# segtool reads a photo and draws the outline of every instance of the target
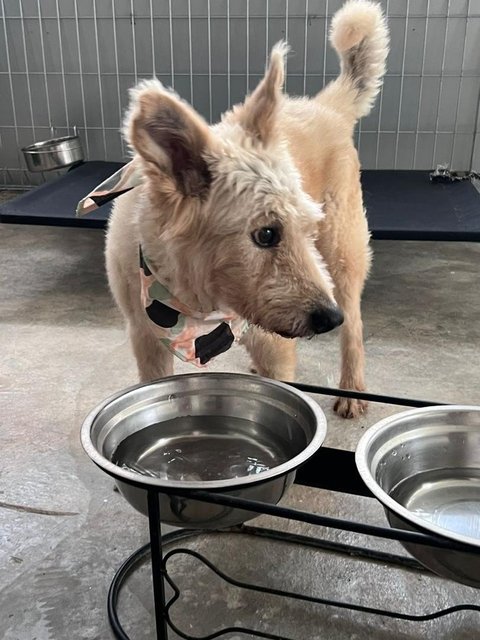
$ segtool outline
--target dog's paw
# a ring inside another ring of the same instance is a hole
[[[347,419],[351,419],[358,418],[367,411],[368,404],[366,401],[362,400],[347,398],[338,398],[334,405],[334,409],[336,413],[342,417]]]

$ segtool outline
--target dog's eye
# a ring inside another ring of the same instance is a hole
[[[268,248],[277,246],[280,242],[281,238],[280,230],[276,227],[262,227],[262,228],[255,230],[252,234],[253,241],[260,247],[264,248]]]

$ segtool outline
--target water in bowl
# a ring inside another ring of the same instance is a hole
[[[260,474],[289,460],[286,445],[283,448],[277,438],[266,441],[255,436],[255,424],[248,420],[232,417],[210,416],[185,416],[166,421],[146,427],[130,435],[119,444],[112,455],[112,462],[125,469],[162,480],[179,481],[213,481],[236,478]]]
[[[399,483],[390,494],[393,499],[405,507],[413,514],[448,531],[480,540],[480,469],[464,468],[445,468],[422,472],[407,478]]]

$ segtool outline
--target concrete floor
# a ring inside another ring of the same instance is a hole
[[[109,296],[103,268],[103,233],[99,231],[0,225],[0,423],[0,612],[0,637],[6,640],[110,639],[105,607],[107,590],[115,570],[130,553],[147,540],[147,521],[112,490],[112,482],[87,459],[79,443],[79,428],[87,412],[109,394],[135,382],[135,369],[121,320]],[[478,349],[480,334],[480,246],[464,244],[374,242],[375,261],[364,299],[368,386],[371,391],[453,402],[480,404]],[[480,592],[437,578],[305,549],[228,534],[199,537],[185,544],[216,560],[225,572],[262,584],[413,613],[426,612],[461,602],[480,603]],[[480,613],[459,613],[434,622],[416,624],[292,602],[226,587],[191,557],[172,559],[171,571],[185,593],[172,614],[183,630],[201,637],[226,624],[254,627],[296,639],[381,640],[388,638],[471,640],[480,636]],[[285,503],[313,511],[384,524],[384,513],[376,501],[294,487]],[[147,565],[131,577],[121,600],[121,617],[134,640],[153,638],[150,582]],[[299,345],[299,379],[306,382],[334,385],[338,376],[338,336],[329,335]],[[398,409],[390,406],[371,406],[368,415],[356,421],[342,421],[333,415],[330,399],[319,399],[330,424],[326,444],[353,450],[366,427]],[[249,363],[243,351],[235,349],[222,357],[214,369],[246,372]],[[402,552],[399,545],[316,529],[316,534]],[[263,517],[258,524],[312,534],[313,527]],[[223,637],[239,640],[251,636],[234,633]]]

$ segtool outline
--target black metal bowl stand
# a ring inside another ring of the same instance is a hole
[[[414,622],[428,621],[463,610],[480,612],[480,604],[461,604],[421,615],[415,615],[300,594],[243,582],[225,574],[204,556],[190,549],[177,547],[165,552],[166,546],[184,539],[208,533],[207,531],[183,529],[161,536],[161,517],[157,489],[149,489],[148,494],[148,508],[150,541],[132,554],[117,571],[110,586],[107,605],[109,620],[115,639],[130,640],[119,621],[117,607],[120,590],[128,576],[151,555],[156,633],[156,640],[169,640],[169,628],[185,640],[212,640],[230,633],[241,633],[272,640],[292,640],[283,636],[239,626],[224,628],[205,636],[193,636],[179,629],[171,620],[170,609],[180,597],[180,591],[168,571],[168,565],[175,556],[182,554],[194,557],[230,585],[256,592],[270,594],[321,605]],[[295,509],[204,491],[188,491],[189,498],[325,527],[377,537],[478,554],[478,550],[427,533],[411,532],[319,515]],[[297,471],[296,484],[374,498],[358,475],[353,452],[323,447]],[[260,537],[360,558],[410,570],[429,571],[412,558],[322,539],[243,525],[232,529],[214,532]],[[370,401],[409,407],[419,407],[437,405],[441,403],[369,394],[294,383],[294,387],[310,393],[364,399]],[[166,600],[166,583],[173,589],[173,595]],[[188,495],[177,490],[175,496]]]

